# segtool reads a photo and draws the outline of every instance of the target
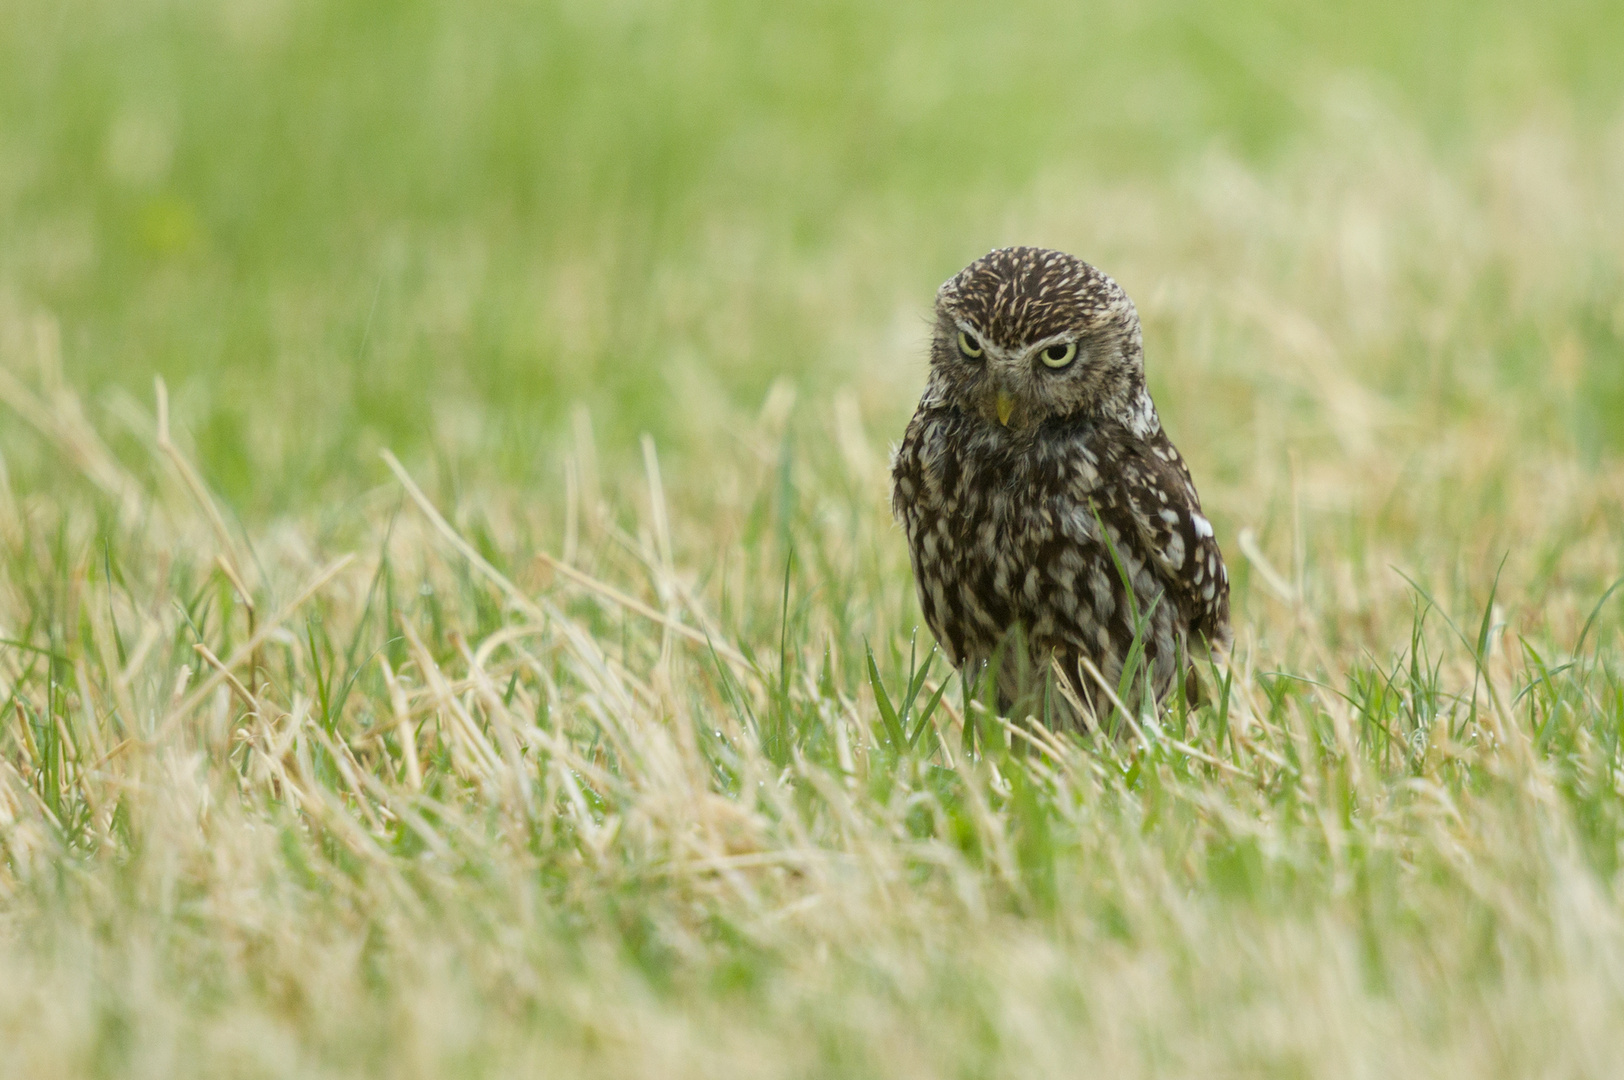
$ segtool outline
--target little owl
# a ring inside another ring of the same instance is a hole
[[[893,461],[893,511],[905,530],[924,618],[952,663],[974,678],[998,655],[996,682],[1000,709],[1045,686],[1043,712],[1058,726],[1088,726],[1087,711],[1105,717],[1123,673],[1130,662],[1159,698],[1167,693],[1190,653],[1230,643],[1228,571],[1186,465],[1163,430],[1145,383],[1141,327],[1134,305],[1114,279],[1072,255],[1017,246],[994,251],[967,266],[938,290],[928,383]]]

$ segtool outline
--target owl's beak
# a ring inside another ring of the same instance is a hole
[[[996,395],[996,411],[1000,424],[1007,427],[1014,408],[1014,398],[1008,391],[999,390]]]

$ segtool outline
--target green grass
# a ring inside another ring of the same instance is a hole
[[[890,4],[15,3],[0,21],[0,1076],[1611,1076],[1624,1041],[1624,66],[1624,15],[1611,4]],[[1193,468],[1232,568],[1237,643],[1211,704],[1134,718],[1116,739],[1064,739],[968,705],[920,627],[902,538],[889,521],[886,458],[916,399],[934,286],[987,247],[1014,241],[1068,248],[1113,272],[1139,303],[1160,412]]]

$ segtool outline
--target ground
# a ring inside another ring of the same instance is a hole
[[[0,1033],[0,1076],[1609,1076],[1624,1052],[1624,592],[1624,373],[1624,10],[1607,3],[1290,5],[861,3],[182,3],[13,2],[0,29]],[[1195,475],[1233,572],[1236,643],[1202,706],[1146,715],[1130,694],[1109,738],[1056,738],[966,700],[919,624],[903,539],[888,517],[887,455],[919,393],[933,289],[971,258],[1008,242],[1070,249],[1114,274],[1140,306],[1152,393]]]

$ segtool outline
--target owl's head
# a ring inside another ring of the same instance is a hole
[[[1016,432],[1031,431],[1049,419],[1079,417],[1117,420],[1144,437],[1159,425],[1144,384],[1141,327],[1133,302],[1113,279],[1084,261],[1059,251],[1027,247],[997,249],[971,263],[941,287],[937,295],[930,389],[940,400]]]

